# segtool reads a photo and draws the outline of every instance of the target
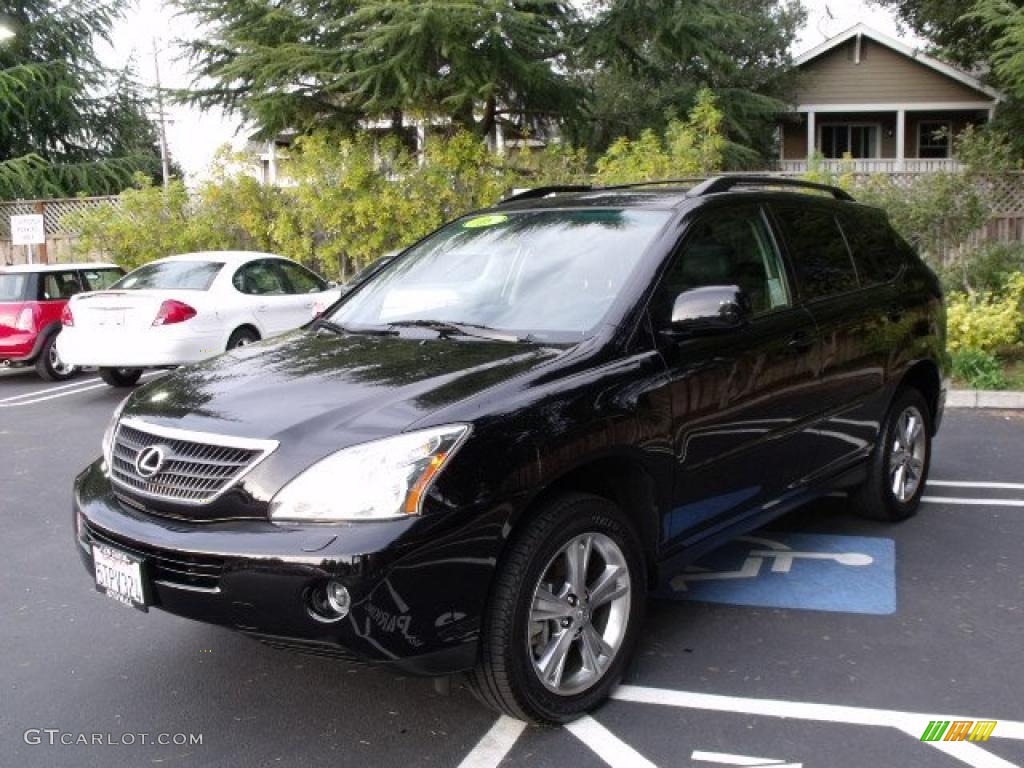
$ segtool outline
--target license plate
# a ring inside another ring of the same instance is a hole
[[[144,561],[140,558],[104,545],[93,545],[93,556],[96,586],[97,590],[118,601],[144,611],[148,611],[147,587],[144,575]]]
[[[104,326],[119,327],[124,325],[125,317],[125,310],[103,310],[96,312],[96,324],[99,326]]]

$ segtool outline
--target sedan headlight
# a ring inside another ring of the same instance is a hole
[[[469,434],[470,426],[455,424],[408,433],[343,449],[318,462],[291,480],[270,502],[270,516],[276,522],[331,522],[393,519],[420,514],[423,500],[432,483]]]
[[[102,438],[102,455],[108,469],[112,467],[113,442],[118,422],[130,396],[124,399],[115,409]]]

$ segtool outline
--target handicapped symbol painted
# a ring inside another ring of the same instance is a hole
[[[896,607],[893,539],[817,534],[779,533],[766,536],[742,536],[672,578],[662,596],[715,603],[873,614],[892,614]]]

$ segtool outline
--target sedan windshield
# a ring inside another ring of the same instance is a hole
[[[223,262],[203,261],[166,261],[147,264],[131,272],[113,285],[112,289],[128,290],[143,289],[188,290],[204,291],[208,289],[223,266]]]
[[[670,212],[657,210],[558,210],[480,215],[456,221],[417,245],[372,278],[331,314],[330,322],[348,329],[414,326],[429,323],[451,323],[509,332],[513,336],[565,342],[582,338],[599,325],[650,242],[666,222]]]

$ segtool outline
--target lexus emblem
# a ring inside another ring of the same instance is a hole
[[[135,468],[139,476],[146,479],[152,478],[162,470],[166,462],[166,447],[159,445],[152,445],[141,450],[137,456],[135,463]]]

